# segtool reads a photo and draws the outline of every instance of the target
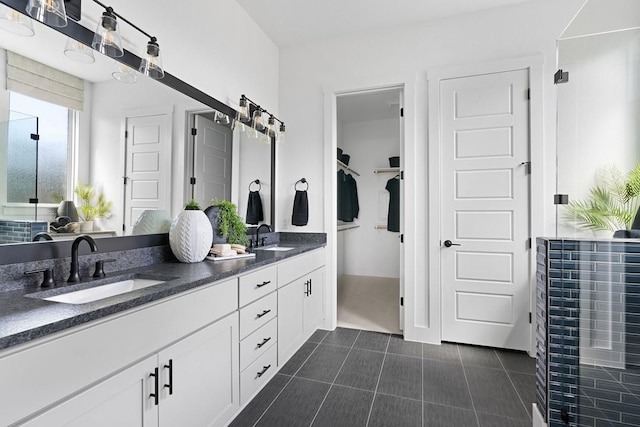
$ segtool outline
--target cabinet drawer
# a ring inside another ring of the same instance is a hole
[[[245,371],[241,373],[240,388],[240,404],[242,405],[252,397],[254,393],[266,383],[275,373],[277,369],[276,365],[277,353],[277,346],[271,346],[264,355],[249,366]]]
[[[242,307],[266,295],[276,289],[277,273],[277,266],[273,266],[239,277],[239,306]]]
[[[319,249],[296,257],[286,261],[281,262],[278,266],[278,287],[283,286],[298,278],[299,278],[308,273],[321,267],[325,264],[325,249]]]
[[[241,309],[240,310],[240,339],[244,339],[248,335],[267,323],[277,315],[277,296],[275,292],[272,293],[264,297]]]
[[[240,344],[240,370],[242,371],[254,361],[266,352],[270,347],[276,343],[277,339],[277,319],[275,318],[245,338]]]

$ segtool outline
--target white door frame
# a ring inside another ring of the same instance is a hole
[[[404,299],[405,317],[405,339],[415,339],[413,319],[414,315],[413,307],[415,299],[416,239],[412,236],[417,236],[416,227],[417,218],[415,197],[416,189],[416,166],[418,154],[415,132],[416,104],[416,74],[405,74],[386,78],[358,79],[325,85],[324,90],[324,227],[327,236],[325,294],[325,313],[324,328],[334,330],[337,325],[337,194],[336,186],[337,174],[336,152],[337,146],[337,96],[355,93],[362,93],[393,88],[402,88],[404,95],[404,156],[403,162],[405,177],[404,188],[405,198],[403,225],[405,252],[400,267],[400,277],[404,279],[405,295]]]
[[[440,206],[441,184],[440,180],[441,168],[441,157],[440,98],[440,81],[446,79],[522,69],[528,69],[531,96],[530,105],[530,206],[530,231],[533,243],[529,258],[530,266],[530,311],[532,315],[532,322],[530,328],[530,354],[535,354],[535,237],[544,234],[544,209],[539,207],[544,203],[544,172],[543,117],[544,57],[539,55],[504,60],[432,69],[428,69],[429,93],[429,136],[428,159],[428,237],[428,270],[429,294],[429,312],[434,314],[429,319],[434,322],[429,335],[428,342],[441,343],[441,264],[440,247],[441,217]]]

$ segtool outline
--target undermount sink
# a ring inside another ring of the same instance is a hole
[[[166,281],[160,280],[140,278],[134,278],[132,279],[124,280],[77,291],[62,294],[43,298],[39,298],[44,300],[70,304],[82,304],[99,300],[160,284]]]
[[[270,246],[268,247],[258,247],[253,249],[255,250],[274,251],[287,251],[295,249],[294,247],[276,246]]]

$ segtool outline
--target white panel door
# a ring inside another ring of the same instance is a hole
[[[125,226],[124,233],[130,234],[134,223],[143,210],[157,210],[161,209],[170,212],[171,168],[171,139],[172,113],[163,113],[126,118],[126,134],[125,197],[124,205],[125,209]]]
[[[528,173],[529,139],[528,70],[518,70],[444,80],[440,84],[442,156],[441,197],[442,220],[441,239],[442,315],[442,340],[504,348],[527,350],[530,342],[529,317],[529,177]]]
[[[194,199],[198,201],[202,207],[209,206],[212,199],[231,200],[232,133],[228,127],[220,125],[200,115],[195,115],[195,126],[197,131],[194,151],[194,170],[193,175],[197,181],[194,187]]]

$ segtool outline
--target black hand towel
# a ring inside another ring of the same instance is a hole
[[[246,218],[245,220],[247,224],[257,225],[260,222],[264,220],[263,209],[260,194],[258,191],[250,191],[249,194],[247,207]]]
[[[308,200],[307,191],[296,190],[293,207],[292,220],[292,224],[298,226],[303,226],[307,225],[308,221]]]

